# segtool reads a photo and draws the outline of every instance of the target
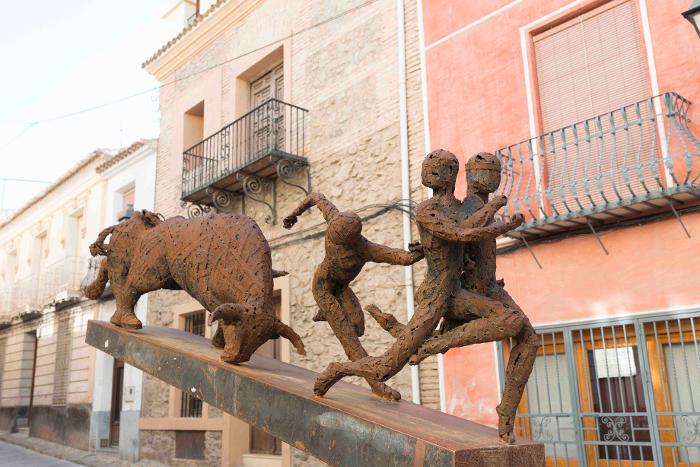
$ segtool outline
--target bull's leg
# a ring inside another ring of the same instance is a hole
[[[362,346],[358,336],[357,313],[362,318],[360,304],[354,294],[341,304],[335,296],[324,289],[319,291],[317,287],[314,291],[314,297],[325,318],[339,341],[349,359],[353,361],[359,360],[369,355]],[[372,392],[384,399],[400,400],[401,396],[399,392],[394,390],[387,385],[370,378],[366,378]]]
[[[129,329],[140,329],[143,325],[134,312],[134,307],[141,295],[161,288],[171,280],[165,261],[161,261],[154,264],[146,264],[149,258],[146,254],[136,258],[129,269],[125,282],[114,290],[116,305],[116,310],[110,321],[114,324]]]

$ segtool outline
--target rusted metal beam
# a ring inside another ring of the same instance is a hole
[[[147,327],[137,331],[128,331],[105,322],[89,321],[86,338],[87,343],[152,375],[332,465],[343,466],[393,465],[400,466],[544,466],[544,449],[542,444],[519,439],[514,445],[500,445],[497,430],[405,401],[391,402],[378,399],[363,387],[340,382],[323,398],[314,395],[312,389],[317,373],[272,359],[254,355],[250,361],[241,365],[229,365],[219,361],[219,353],[207,339],[171,328]]]

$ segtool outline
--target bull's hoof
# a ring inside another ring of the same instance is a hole
[[[143,328],[142,322],[134,315],[124,314],[121,317],[121,327],[126,329],[135,330]]]

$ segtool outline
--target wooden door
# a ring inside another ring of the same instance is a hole
[[[284,151],[284,108],[276,101],[282,101],[284,97],[284,88],[283,65],[281,64],[268,73],[251,83],[251,104],[253,111],[251,117],[253,144],[253,159],[264,157],[274,150]]]
[[[110,423],[110,446],[119,446],[119,437],[120,417],[122,406],[123,378],[124,370],[124,362],[120,360],[114,360],[112,387],[112,397]]]

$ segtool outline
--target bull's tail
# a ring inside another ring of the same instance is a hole
[[[83,287],[82,291],[85,296],[89,299],[96,300],[100,298],[105,289],[106,285],[108,281],[108,277],[107,264],[106,265],[107,258],[104,258],[100,263],[100,265],[98,269],[97,276],[94,281],[87,285]]]

